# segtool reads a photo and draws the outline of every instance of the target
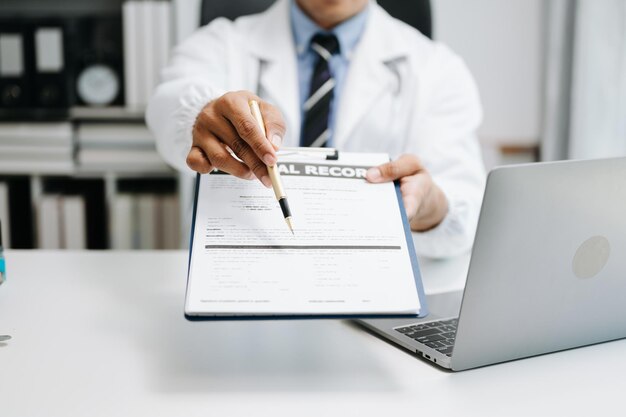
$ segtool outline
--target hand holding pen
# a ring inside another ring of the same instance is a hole
[[[277,160],[276,151],[281,146],[285,131],[285,123],[279,110],[270,104],[262,101],[255,94],[245,91],[239,91],[225,94],[207,104],[197,117],[192,132],[192,146],[187,158],[187,163],[190,168],[200,173],[207,173],[215,168],[241,178],[252,179],[256,177],[268,188],[273,186],[267,167],[276,165]],[[253,117],[249,104],[250,100],[258,101],[266,129],[260,132],[257,120]]]
[[[293,233],[291,216],[278,171],[274,169],[277,161],[276,152],[281,145],[285,130],[285,123],[279,111],[269,103],[263,102],[254,94],[244,91],[227,93],[206,105],[197,117],[192,132],[193,139],[191,149],[187,157],[187,163],[190,168],[200,173],[208,173],[215,168],[241,178],[250,179],[258,178],[266,187],[273,188],[288,226]]]

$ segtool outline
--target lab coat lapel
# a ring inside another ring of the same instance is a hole
[[[391,19],[378,5],[371,3],[370,15],[362,38],[355,50],[349,66],[344,88],[341,93],[334,137],[335,147],[342,149],[360,122],[367,114],[379,98],[390,86],[394,79],[394,74],[385,63],[406,55],[408,52],[402,43],[385,43],[381,34],[388,34],[390,29],[386,27]]]
[[[279,0],[266,12],[259,16],[259,21],[249,37],[251,41],[250,48],[251,53],[259,60],[259,91],[271,102],[279,107],[286,122],[288,130],[285,145],[290,146],[297,146],[300,128],[299,93],[297,74],[297,58],[292,32],[289,13],[289,2],[285,0]]]

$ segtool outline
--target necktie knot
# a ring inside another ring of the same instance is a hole
[[[311,45],[312,49],[320,55],[324,59],[328,61],[332,55],[339,53],[340,48],[339,43],[337,37],[333,34],[327,34],[317,33],[311,40]]]

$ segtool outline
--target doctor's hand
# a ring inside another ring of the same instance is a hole
[[[272,186],[267,170],[267,165],[273,165],[277,162],[276,151],[280,146],[285,132],[285,124],[279,110],[250,92],[244,91],[228,92],[207,104],[196,118],[192,133],[192,146],[186,161],[190,168],[200,173],[207,173],[216,168],[241,178],[250,179],[258,178],[267,188]],[[267,131],[262,132],[252,114],[248,102],[253,99],[258,101]],[[241,161],[235,159],[229,150],[237,156]]]
[[[367,170],[366,178],[369,182],[377,183],[400,180],[400,187],[407,215],[413,231],[426,231],[435,227],[443,220],[448,211],[448,203],[445,194],[434,182],[431,176],[416,156],[406,154],[393,161]]]

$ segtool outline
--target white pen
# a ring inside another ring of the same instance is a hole
[[[277,199],[286,222],[293,235],[294,233],[292,222],[292,217],[288,203],[286,194],[284,191],[278,169],[275,164],[272,166],[268,165],[267,167],[269,175],[276,198]],[[266,131],[265,126],[257,100],[250,100],[249,104],[252,114],[264,135]]]

